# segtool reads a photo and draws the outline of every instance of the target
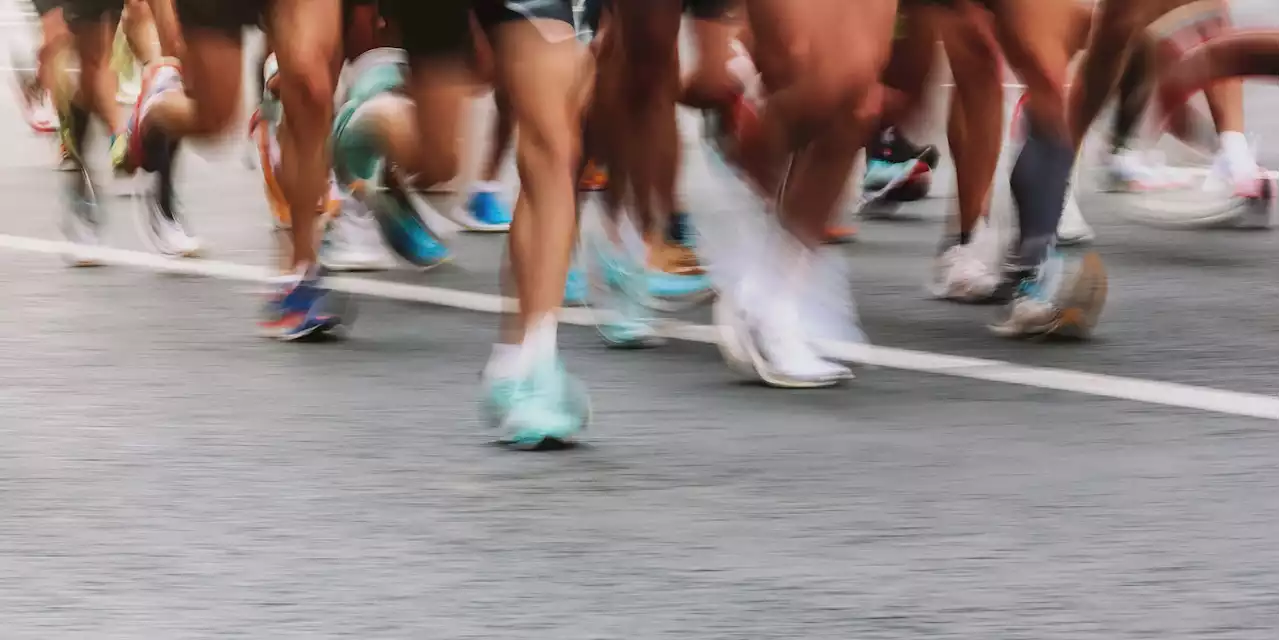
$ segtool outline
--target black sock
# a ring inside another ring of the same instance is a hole
[[[1146,82],[1149,74],[1147,56],[1144,48],[1139,47],[1129,60],[1118,85],[1117,100],[1111,140],[1113,153],[1117,153],[1123,149],[1128,148],[1136,126],[1144,111],[1151,93],[1152,86]]]
[[[70,105],[71,122],[70,131],[74,152],[81,158],[86,157],[87,132],[91,117],[88,111],[73,101]]]
[[[1025,267],[1039,264],[1054,242],[1066,195],[1075,155],[1069,143],[1051,135],[1029,117],[1027,138],[1010,174],[1010,186],[1017,210],[1020,236],[1017,255],[1017,265]]]
[[[156,173],[157,185],[157,197],[163,216],[171,221],[175,219],[175,211],[174,192],[172,175],[173,169],[173,157],[176,153],[176,145],[166,144],[161,146],[163,158],[157,158],[157,169]]]

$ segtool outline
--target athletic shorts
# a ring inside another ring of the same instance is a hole
[[[380,11],[386,19],[400,26],[403,47],[412,59],[447,57],[469,58],[472,54],[473,40],[471,35],[470,16],[473,11],[482,28],[488,30],[500,24],[514,20],[535,19],[559,20],[573,26],[572,0],[381,0]]]
[[[363,106],[383,95],[401,93],[405,88],[408,61],[404,51],[398,49],[382,48],[368,51],[349,64],[346,72],[350,78],[343,95],[338,98],[341,103],[336,111],[331,138],[333,148],[334,174],[339,184],[346,187],[356,181],[373,179],[382,162],[380,145],[371,133],[354,124],[359,120],[358,115]]]
[[[718,20],[723,18],[730,13],[737,3],[735,0],[684,0],[684,10],[696,19],[703,20]]]
[[[238,40],[242,35],[244,27],[260,25],[268,4],[268,0],[173,0],[178,19],[183,28],[214,30],[220,31]]]
[[[123,8],[124,0],[58,0],[49,4],[62,7],[65,22],[71,26],[97,23],[107,21],[114,25],[118,22]]]
[[[32,0],[32,4],[35,11],[38,16],[42,17],[54,9],[60,8],[62,4],[62,0]]]

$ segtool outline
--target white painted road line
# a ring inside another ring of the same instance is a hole
[[[846,362],[1068,392],[1232,415],[1273,420],[1280,419],[1280,398],[1196,386],[1060,369],[1021,365],[1002,361],[862,344],[830,343],[822,345],[826,353]],[[98,259],[102,263],[172,273],[255,282],[268,282],[271,274],[263,267],[213,260],[176,260],[139,251],[79,246],[67,242],[0,234],[0,249],[50,255],[63,255],[73,252]],[[335,277],[328,280],[334,289],[358,295],[430,304],[485,313],[498,313],[511,307],[512,301],[501,296],[446,288],[380,281],[350,277]],[[707,343],[716,342],[715,327],[670,321],[661,327],[661,334],[671,339]],[[592,314],[585,309],[565,309],[561,320],[569,324],[588,326],[594,325]]]

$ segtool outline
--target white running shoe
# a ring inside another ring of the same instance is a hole
[[[1095,233],[1084,219],[1078,204],[1073,190],[1069,190],[1065,201],[1062,215],[1057,230],[1058,244],[1065,246],[1084,244],[1090,242],[1095,239]]]
[[[1220,152],[1215,158],[1210,173],[1203,186],[1204,191],[1220,191],[1230,199],[1229,214],[1218,226],[1246,229],[1270,229],[1275,223],[1273,212],[1275,186],[1272,179],[1250,158],[1233,157],[1225,152]]]
[[[144,239],[160,254],[172,257],[194,257],[199,255],[202,247],[199,239],[186,230],[180,216],[176,212],[170,216],[165,215],[154,189],[148,191],[143,197],[145,201],[143,205],[146,209],[141,223]]]
[[[803,327],[793,301],[784,294],[775,293],[769,300],[762,299],[757,312],[746,311],[733,296],[720,296],[714,308],[715,322],[720,333],[720,350],[727,363],[735,370],[758,379],[770,386],[782,388],[816,388],[833,386],[854,376],[848,368],[820,357],[806,338]]]
[[[1101,191],[1111,193],[1140,193],[1188,188],[1193,184],[1193,179],[1188,173],[1166,165],[1159,155],[1122,148],[1119,152],[1108,155],[1104,163]]]
[[[1000,276],[987,265],[976,253],[972,244],[952,246],[935,259],[931,282],[928,287],[929,293],[936,298],[961,302],[970,302],[983,299],[991,295],[999,283]]]
[[[345,198],[339,215],[335,217],[324,236],[320,258],[321,262],[332,271],[379,271],[390,270],[396,262],[385,246],[377,223],[364,205],[352,198]]]

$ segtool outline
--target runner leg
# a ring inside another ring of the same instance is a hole
[[[579,385],[564,372],[557,353],[556,316],[563,294],[576,230],[574,178],[580,157],[581,85],[586,79],[582,53],[575,36],[570,2],[479,1],[476,5],[477,17],[491,35],[496,54],[499,86],[509,96],[519,132],[516,148],[521,191],[509,239],[512,277],[519,300],[518,324],[512,328],[507,347],[495,347],[495,356],[486,372],[486,405],[492,419],[504,429],[503,441],[522,448],[571,440],[587,421],[589,409]]]

